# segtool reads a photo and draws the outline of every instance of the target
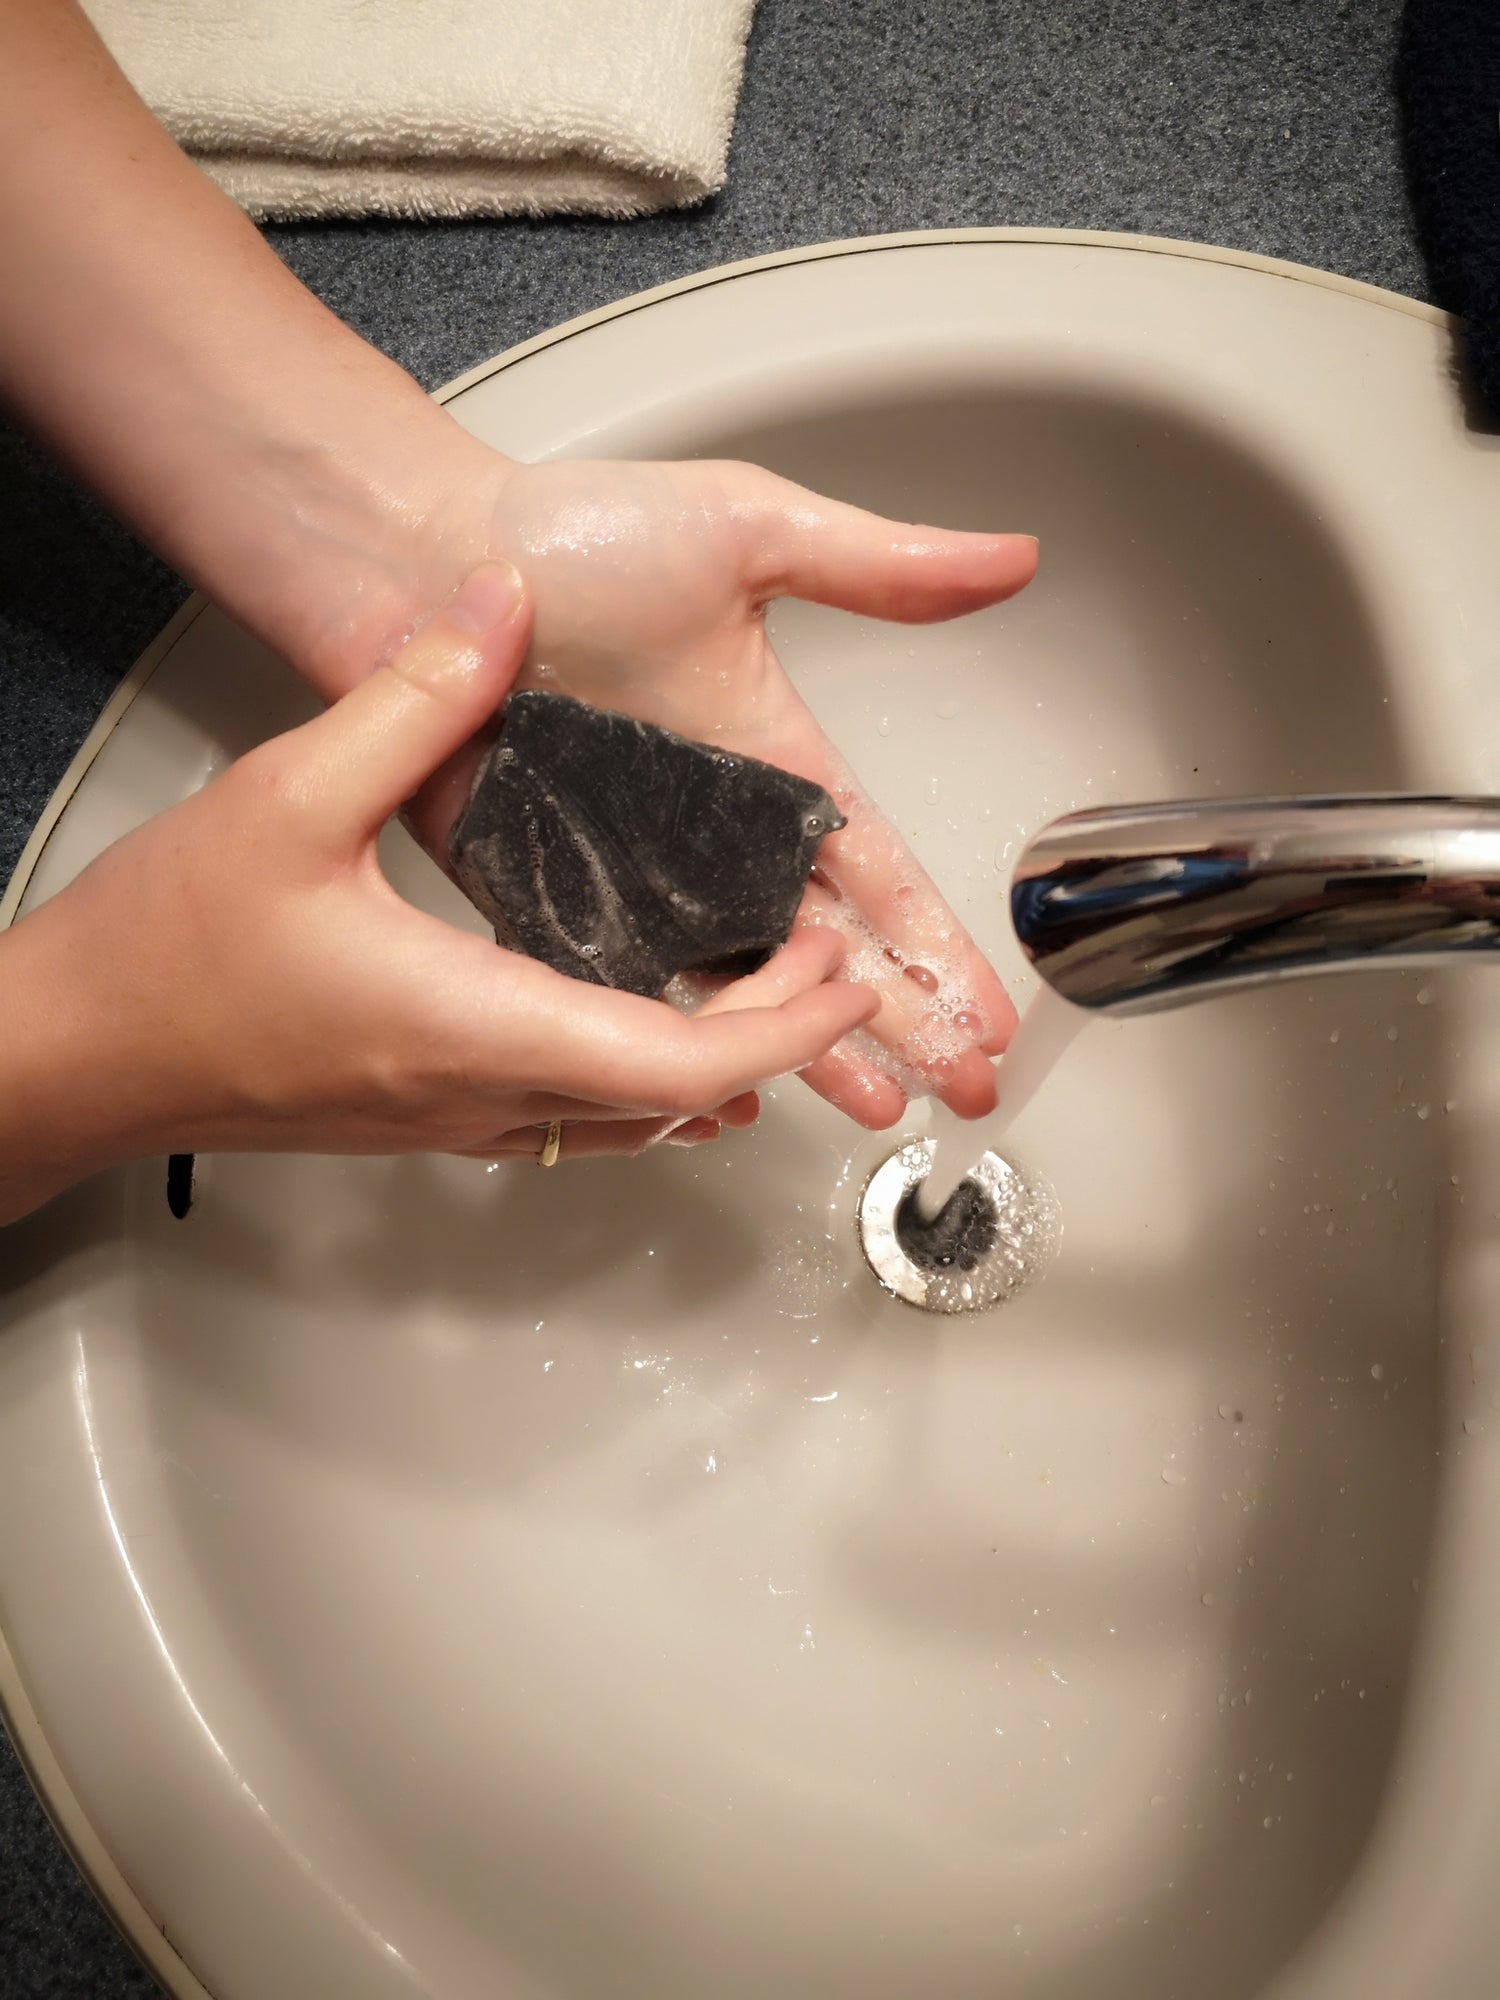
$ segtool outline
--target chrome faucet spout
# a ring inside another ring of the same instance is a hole
[[[1012,881],[1011,909],[1019,940],[1038,973],[1063,997],[1084,1008],[1116,1015],[1147,1013],[1265,982],[1374,964],[1407,966],[1500,951],[1500,800],[1398,795],[1298,797],[1146,805],[1070,815],[1047,826],[1023,852]]]

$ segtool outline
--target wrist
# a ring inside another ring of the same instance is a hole
[[[88,943],[68,933],[66,893],[0,933],[0,1226],[19,1217],[90,1174],[153,1149],[143,1093],[131,1091],[131,1052],[120,1023],[94,994],[94,979],[78,976]]]
[[[336,699],[374,668],[489,554],[487,529],[511,462],[473,440],[409,378],[367,349],[367,360],[342,407],[322,410],[315,425],[301,412],[270,423],[257,411],[222,449],[223,460],[239,468],[234,498],[200,529],[201,550],[190,562],[193,579],[224,609],[288,661],[326,701]]]
[[[295,391],[252,399],[206,430],[201,450],[216,479],[216,498],[163,537],[194,584],[293,666],[325,700],[336,700],[388,656],[489,553],[487,526],[513,464],[464,431],[403,372],[335,321],[331,324],[337,366],[316,366],[308,355]]]

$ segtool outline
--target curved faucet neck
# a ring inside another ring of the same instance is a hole
[[[1084,1008],[1120,1015],[1164,1010],[1220,992],[1366,964],[1413,965],[1500,949],[1500,800],[1371,794],[1357,797],[1299,797],[1155,804],[1070,815],[1047,826],[1022,853],[1011,885],[1012,916],[1021,945],[1042,978],[1065,998]]]

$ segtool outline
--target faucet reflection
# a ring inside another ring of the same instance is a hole
[[[1370,963],[1412,965],[1500,950],[1500,800],[1381,795],[1182,802],[1073,814],[1047,826],[1023,852],[1013,879],[1010,904],[1018,938],[1039,975],[1065,999],[1102,1014],[1127,1015],[1165,1010],[1224,991]]]

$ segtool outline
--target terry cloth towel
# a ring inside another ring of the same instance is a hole
[[[382,215],[427,219],[569,212],[624,217],[699,201],[721,187],[754,0],[83,0],[91,19],[132,83],[170,132],[235,200],[259,220]]]
[[[1466,345],[1475,381],[1492,417],[1500,422],[1500,0],[1407,0],[1397,77],[1404,113],[1407,169],[1419,231],[1437,303],[1464,316]]]

